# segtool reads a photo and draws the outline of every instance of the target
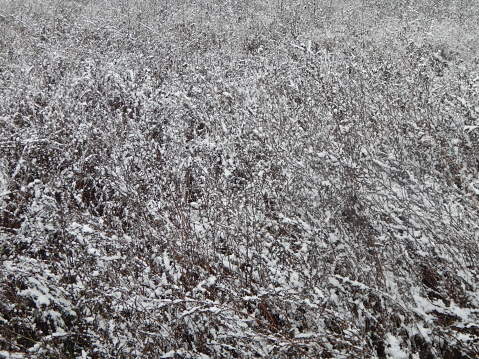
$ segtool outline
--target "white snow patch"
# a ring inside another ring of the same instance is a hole
[[[42,304],[48,306],[50,303],[50,299],[48,296],[41,292],[37,289],[33,288],[23,290],[18,293],[23,296],[28,296],[32,298],[35,302],[37,308],[40,308]]]
[[[176,352],[177,351],[173,350],[171,351],[170,351],[164,354],[160,357],[161,359],[174,358],[176,353]]]
[[[469,133],[478,128],[479,128],[479,126],[475,125],[472,125],[468,126],[464,126],[464,132],[465,130],[468,134]]]
[[[163,257],[163,262],[166,270],[167,268],[168,272],[171,268],[170,264],[170,260],[168,256],[167,252],[164,252]]]
[[[314,338],[315,336],[315,334],[313,333],[297,333],[299,334],[295,334],[295,338],[301,339]]]
[[[452,300],[451,299],[450,307],[448,308],[450,311],[451,312],[460,318],[464,321],[468,321],[472,311],[474,310],[467,308],[462,308],[456,305],[454,301]]]
[[[0,359],[22,359],[26,357],[21,353],[12,353],[5,351],[0,351]]]
[[[87,251],[88,253],[92,255],[99,256],[100,254],[99,250],[95,248],[90,246]]]
[[[297,272],[293,271],[290,276],[290,282],[292,286],[296,287],[300,287],[302,286],[300,281],[299,280],[299,274]]]
[[[94,230],[90,227],[87,225],[83,225],[82,227],[82,231],[87,234],[91,234],[94,233]]]
[[[399,359],[405,359],[409,358],[409,355],[401,349],[400,345],[402,341],[401,339],[396,337],[391,334],[387,334],[386,338],[387,348],[388,353],[390,354],[392,358]]]
[[[122,259],[123,257],[119,255],[116,255],[112,256],[102,256],[101,259],[105,261],[112,261]]]
[[[244,296],[242,299],[245,301],[255,301],[259,299],[258,296]]]

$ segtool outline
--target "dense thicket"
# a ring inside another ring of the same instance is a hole
[[[479,8],[474,1],[400,1],[390,5],[372,1],[144,1],[16,1],[0,0],[0,358],[468,358],[478,357],[479,345],[478,239],[479,235],[479,56],[478,52]]]

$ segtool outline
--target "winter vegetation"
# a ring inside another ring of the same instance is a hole
[[[80,1],[0,0],[0,358],[91,358],[326,358],[470,359],[479,357],[479,4],[474,0],[362,1],[250,0],[116,0]]]

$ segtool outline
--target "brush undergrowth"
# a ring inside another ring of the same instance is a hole
[[[478,355],[479,326],[478,259],[479,79],[477,33],[478,6],[471,1],[399,2],[389,5],[371,1],[341,2],[269,1],[262,2],[182,1],[9,1],[3,0],[0,12],[0,153],[0,357],[31,358],[259,358],[472,358]]]

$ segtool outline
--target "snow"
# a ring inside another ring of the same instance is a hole
[[[8,9],[31,28],[39,28],[56,41],[16,42],[2,57],[7,63],[0,80],[5,93],[0,100],[0,145],[3,156],[0,160],[0,294],[2,327],[34,332],[40,344],[32,345],[28,356],[57,355],[71,338],[79,338],[71,355],[77,358],[138,356],[207,358],[202,348],[212,357],[298,357],[302,347],[313,357],[322,357],[326,346],[335,358],[377,356],[371,326],[383,336],[387,358],[420,358],[457,344],[471,350],[477,347],[478,295],[477,257],[479,176],[476,161],[478,93],[473,31],[460,31],[465,24],[427,21],[409,8],[384,18],[384,5],[372,5],[362,29],[333,3],[321,30],[304,16],[287,17],[293,3],[280,10],[289,21],[277,27],[278,8],[241,5],[241,19],[229,20],[237,12],[229,2],[218,2],[206,18],[202,6],[177,9],[188,21],[166,14],[160,22],[139,3],[128,7],[130,22],[119,9],[87,4],[75,10],[75,21],[67,25],[61,16],[55,24],[63,36],[37,22],[49,23],[49,5],[21,13],[12,5]],[[432,353],[421,353],[411,338],[419,334],[429,345]],[[359,31],[364,35],[364,47],[348,46]],[[18,26],[8,26],[6,38],[18,38]],[[20,348],[22,339],[12,334],[11,347]],[[293,39],[287,28],[299,21]],[[313,12],[310,2],[298,11]],[[267,18],[267,28],[254,24]],[[404,21],[414,24],[405,30]]]
[[[46,306],[50,305],[51,301],[51,297],[47,294],[45,294],[49,292],[47,288],[44,287],[43,289],[46,293],[43,292],[38,289],[34,288],[31,288],[23,290],[19,292],[19,295],[32,298],[33,299],[35,303],[37,308],[41,308],[43,304],[45,306]]]
[[[177,353],[175,350],[171,350],[173,351],[170,351],[164,354],[160,357],[161,359],[174,358],[175,358]]]
[[[409,354],[401,349],[401,345],[402,341],[401,339],[389,333],[386,336],[386,349],[391,358],[398,359],[405,359],[409,358]]]
[[[8,352],[4,350],[1,350],[0,353],[0,359],[23,359],[28,357],[23,354],[21,353],[14,353]]]

